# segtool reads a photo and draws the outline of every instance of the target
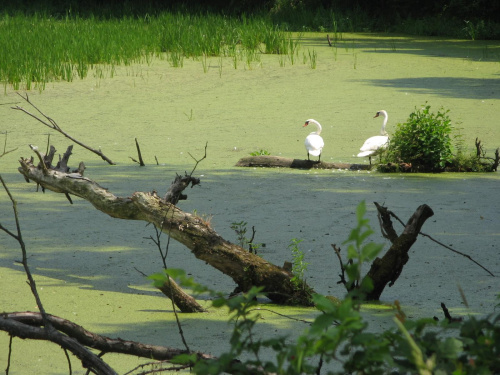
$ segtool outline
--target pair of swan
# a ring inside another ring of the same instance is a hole
[[[375,114],[374,118],[381,116],[385,118],[384,119],[380,134],[382,135],[374,136],[366,140],[360,149],[361,152],[356,156],[360,157],[368,156],[371,166],[371,157],[378,155],[387,147],[389,139],[385,129],[388,119],[388,113],[384,110],[380,110]],[[324,142],[320,134],[322,130],[320,123],[313,119],[310,119],[305,122],[304,127],[312,123],[316,125],[317,131],[310,133],[305,140],[305,148],[306,146],[308,160],[310,160],[310,155],[314,156],[318,156],[318,162],[320,161],[321,153],[324,146]]]

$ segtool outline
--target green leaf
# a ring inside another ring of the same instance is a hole
[[[337,306],[333,301],[326,297],[322,295],[318,294],[313,294],[312,299],[317,309],[323,312],[331,312],[336,310]]]
[[[359,255],[356,249],[353,245],[349,245],[347,251],[347,255],[348,259],[357,259]]]
[[[313,334],[317,334],[324,330],[328,329],[335,321],[335,317],[331,314],[322,314],[315,318],[315,319],[312,325],[311,326],[310,332]]]
[[[163,272],[159,272],[161,273],[157,273],[149,275],[147,278],[153,281],[153,285],[158,288],[162,287],[165,282],[168,281],[168,276]]]
[[[439,343],[440,354],[445,358],[454,359],[458,357],[459,353],[461,353],[463,349],[463,343],[459,340],[455,338],[451,337],[447,337],[444,341]]]
[[[175,279],[185,276],[186,274],[185,270],[181,269],[173,269],[170,268],[164,271],[171,277]]]
[[[357,207],[356,212],[358,222],[360,222],[363,218],[366,212],[366,204],[364,200],[360,202]]]
[[[196,354],[182,354],[175,356],[171,361],[171,363],[176,364],[191,364],[196,362],[197,358]]]
[[[372,261],[379,253],[382,250],[383,246],[382,244],[378,244],[371,242],[367,244],[361,249],[361,257],[362,261]]]

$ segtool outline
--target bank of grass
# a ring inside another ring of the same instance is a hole
[[[0,19],[0,80],[5,86],[12,85],[14,89],[44,89],[47,82],[58,80],[71,81],[76,78],[84,78],[90,69],[98,65],[105,65],[111,68],[116,65],[148,62],[155,56],[169,59],[173,66],[182,66],[181,59],[211,56],[234,56],[244,54],[248,58],[263,53],[293,54],[297,44],[290,33],[261,17],[234,17],[212,14],[199,15],[186,13],[175,13],[165,12],[154,16],[134,17],[130,16],[106,19],[90,16],[85,18],[76,16],[59,18],[39,14],[29,15],[19,14],[13,15],[3,14]]]

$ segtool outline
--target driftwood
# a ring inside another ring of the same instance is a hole
[[[369,170],[372,168],[368,165],[362,164],[336,163],[330,163],[322,161],[320,162],[302,159],[294,159],[277,156],[261,155],[257,156],[252,156],[241,158],[236,165],[238,167],[274,167],[302,169],[327,169],[362,170]]]
[[[153,224],[171,237],[189,248],[194,256],[204,261],[233,279],[240,291],[247,291],[253,286],[259,286],[264,287],[264,291],[271,300],[277,303],[291,303],[312,306],[311,295],[314,291],[305,284],[300,286],[292,282],[293,274],[280,267],[272,264],[260,257],[224,239],[211,228],[210,224],[198,216],[184,212],[174,205],[159,197],[156,193],[136,192],[130,197],[118,197],[99,185],[95,182],[76,173],[66,173],[49,169],[47,172],[33,163],[33,159],[21,158],[19,172],[29,181],[34,181],[45,189],[60,193],[75,195],[88,201],[97,209],[115,218],[131,220],[142,220]]]

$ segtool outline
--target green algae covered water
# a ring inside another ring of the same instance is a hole
[[[279,266],[292,257],[286,249],[292,238],[300,239],[308,267],[306,279],[318,292],[342,298],[343,290],[337,285],[339,266],[330,245],[342,243],[355,223],[355,209],[360,200],[366,200],[376,242],[385,243],[379,232],[373,201],[384,204],[406,221],[420,204],[429,204],[436,214],[424,225],[423,231],[472,257],[498,275],[500,268],[498,257],[498,174],[388,175],[372,172],[282,170],[233,167],[240,158],[261,149],[273,154],[297,159],[306,157],[303,141],[310,130],[301,128],[305,120],[313,117],[323,125],[324,150],[322,160],[336,162],[368,162],[354,157],[365,139],[378,133],[381,123],[372,117],[381,108],[389,112],[388,132],[426,101],[434,109],[444,107],[471,148],[477,136],[490,154],[500,145],[498,73],[500,69],[500,43],[416,38],[388,35],[346,34],[330,48],[324,34],[305,34],[294,58],[266,54],[257,61],[238,61],[236,70],[232,59],[185,60],[183,68],[173,68],[167,60],[155,59],[148,64],[96,69],[83,80],[50,83],[44,92],[28,92],[31,101],[76,139],[101,150],[118,165],[111,166],[76,145],[69,164],[87,163],[86,175],[118,195],[129,195],[138,190],[164,192],[178,173],[190,172],[207,147],[207,158],[196,167],[202,184],[187,191],[188,200],[179,204],[183,210],[211,217],[212,226],[227,239],[237,241],[230,224],[244,220],[256,229],[256,241],[265,245],[259,254]],[[141,222],[117,221],[93,209],[87,202],[76,198],[71,206],[62,195],[37,192],[17,171],[19,157],[31,157],[30,143],[44,149],[49,131],[51,143],[62,153],[71,142],[11,106],[18,105],[33,111],[12,89],[0,97],[1,133],[8,132],[6,149],[17,149],[0,159],[0,171],[19,204],[21,225],[30,256],[29,261],[47,310],[103,335],[182,348],[169,302],[136,270],[149,274],[160,271],[161,259],[148,237],[154,233]],[[382,294],[382,302],[391,303],[397,298],[412,318],[437,315],[442,301],[456,314],[485,314],[492,311],[500,283],[470,262],[421,237],[411,250],[410,259],[397,283]],[[0,310],[5,311],[37,310],[18,262],[21,253],[16,243],[4,234],[0,242]],[[227,348],[230,331],[225,311],[210,310],[209,314],[180,316],[190,348],[217,355]],[[65,355],[55,345],[15,340],[11,373],[67,374]],[[184,247],[174,243],[169,252],[169,267],[184,268],[200,283],[228,293],[234,288],[232,281],[194,258]],[[269,314],[259,328],[262,334],[301,333],[302,326]],[[107,354],[106,358],[120,374],[145,361]],[[5,194],[0,195],[0,223],[13,229],[11,205]],[[374,329],[388,328],[393,320],[380,310],[367,309]],[[271,307],[283,313],[313,319],[315,310]],[[137,158],[134,139],[138,138],[146,165],[142,169],[129,158]],[[471,308],[465,310],[457,285],[463,289]],[[7,350],[0,350],[0,363],[5,365]],[[9,337],[0,333],[0,342],[5,349]],[[74,359],[75,373],[82,373]],[[209,308],[209,301],[199,300]]]

